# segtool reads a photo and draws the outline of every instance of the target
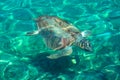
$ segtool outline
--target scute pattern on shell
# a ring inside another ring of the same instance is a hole
[[[51,16],[42,16],[40,17],[36,20],[37,22],[38,29],[40,29],[44,27],[49,27],[51,25],[62,27],[65,27],[69,25],[68,23],[64,21],[57,17]]]
[[[71,34],[71,37],[72,35],[75,39],[76,34],[80,34],[80,30],[76,28],[76,27],[69,23],[57,17],[53,16],[42,16],[40,17],[36,20],[37,22],[38,29],[48,28],[52,27],[56,27],[60,29],[61,29],[69,34]]]

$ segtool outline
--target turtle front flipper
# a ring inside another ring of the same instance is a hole
[[[26,35],[30,36],[39,34],[40,30],[36,30],[36,31],[27,32]]]
[[[64,56],[70,56],[68,55],[72,54],[73,50],[72,51],[72,47],[68,46],[64,48],[64,49],[56,51],[56,53],[54,54],[50,54],[52,55],[47,56],[47,58],[52,59],[57,59]]]

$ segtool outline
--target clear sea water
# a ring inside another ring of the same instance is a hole
[[[0,80],[120,80],[120,0],[0,0]],[[73,47],[73,51],[72,55],[66,57],[62,57],[58,59],[54,59],[52,60],[45,57],[50,54],[48,49],[45,45],[43,40],[41,36],[25,36],[25,32],[36,30],[36,23],[34,19],[44,15],[51,16],[56,16],[62,19],[67,21],[77,27],[80,31],[86,30],[90,30],[93,34],[88,38],[92,44],[93,50],[92,52],[88,52],[83,50],[76,47]]]

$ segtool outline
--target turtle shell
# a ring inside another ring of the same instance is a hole
[[[40,29],[44,27],[47,27],[51,25],[62,27],[65,27],[69,25],[66,21],[60,19],[60,18],[53,16],[42,16],[36,19],[38,28]]]
[[[57,17],[53,16],[42,16],[40,17],[36,20],[37,22],[38,29],[48,28],[52,26],[52,27],[56,27],[60,28],[66,32],[72,35],[72,36],[76,36],[75,35],[80,33],[80,31],[75,27],[69,23]]]

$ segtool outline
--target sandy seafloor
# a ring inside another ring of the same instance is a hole
[[[120,0],[0,0],[0,80],[120,80]],[[36,22],[33,20],[36,18],[43,15],[54,16],[56,16],[62,19],[67,21],[75,26],[80,30],[82,31],[86,30],[90,30],[92,33],[92,35],[88,37],[91,43],[93,48],[93,52],[88,52],[78,48],[79,47],[73,47],[73,51],[72,55],[66,57],[62,57],[58,59],[54,59],[52,60],[45,57],[49,54],[48,49],[45,45],[43,39],[39,36],[25,36],[24,33],[31,31],[36,30]]]

